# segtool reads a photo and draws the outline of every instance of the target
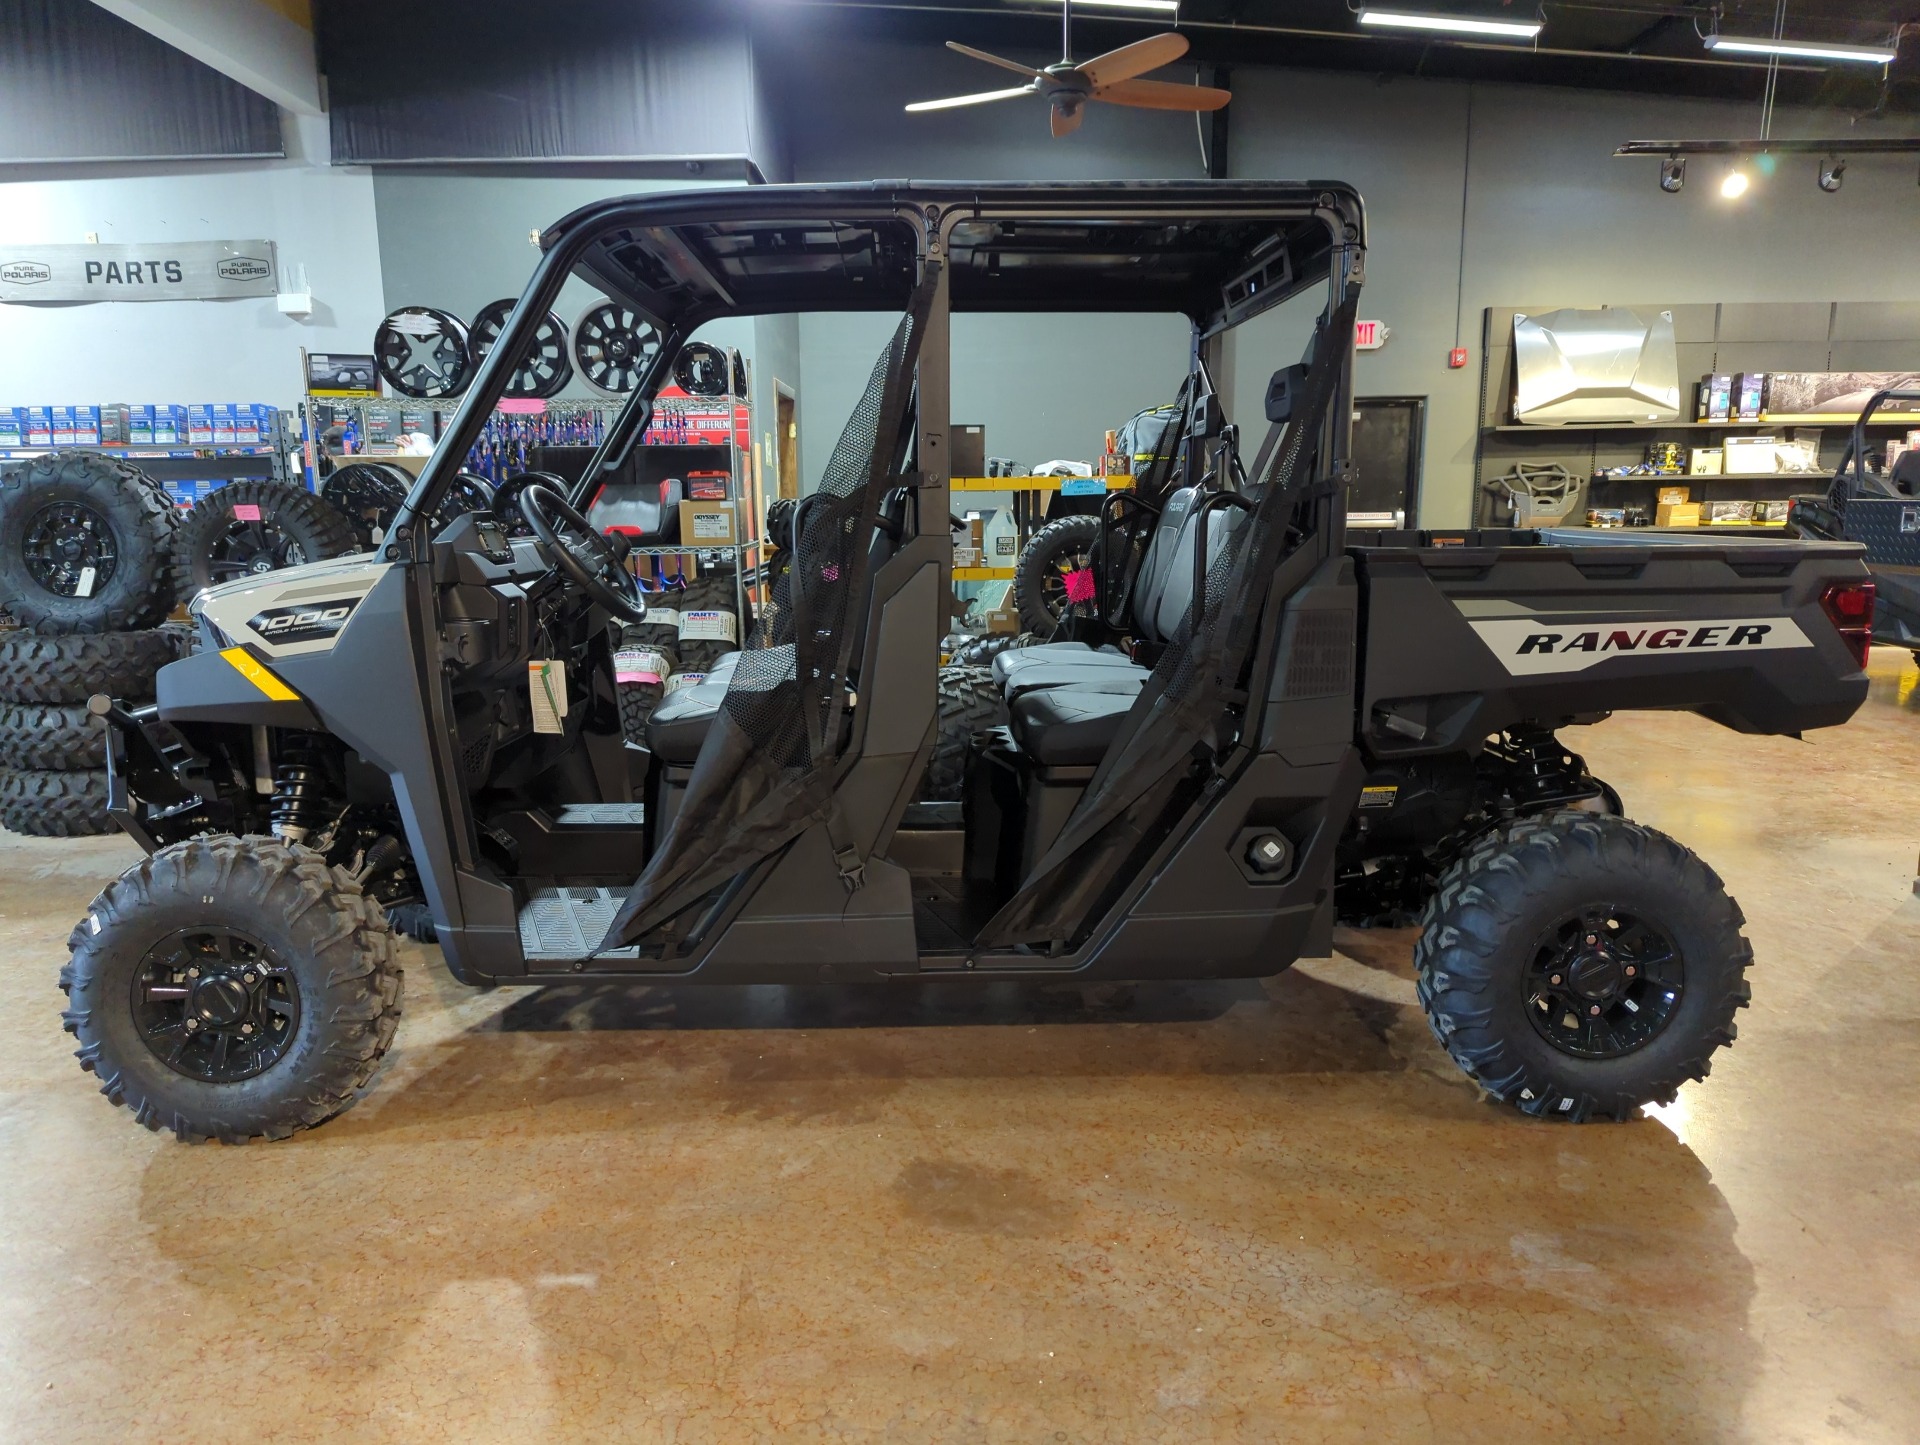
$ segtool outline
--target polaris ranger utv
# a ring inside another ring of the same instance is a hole
[[[1864,698],[1866,572],[1850,544],[1549,547],[1535,533],[1395,534],[1353,548],[1344,530],[1354,322],[1367,245],[1360,196],[1338,182],[770,186],[612,200],[576,211],[543,235],[544,259],[379,551],[208,589],[193,601],[200,650],[160,671],[153,708],[94,700],[109,726],[114,815],[151,855],[105,889],[73,932],[65,1023],[109,1099],[186,1140],[283,1137],[349,1106],[394,1037],[401,982],[383,910],[423,898],[453,976],[473,985],[609,978],[729,984],[915,979],[1130,980],[1270,975],[1328,948],[1335,919],[1418,911],[1420,994],[1439,1040],[1488,1093],[1538,1117],[1626,1116],[1704,1073],[1747,997],[1742,916],[1708,867],[1679,844],[1632,822],[1553,730],[1621,708],[1691,709],[1740,732],[1787,733],[1844,722]],[[1002,674],[1010,722],[973,739],[961,804],[917,801],[936,732],[937,647],[949,610],[949,316],[960,311],[1178,312],[1194,342],[1177,435],[1109,519],[1133,607],[1154,612],[1127,656],[1085,638],[1036,649]],[[884,310],[900,317],[826,469],[800,508],[749,646],[653,712],[644,749],[623,741],[610,656],[612,626],[646,612],[621,546],[584,520],[598,487],[623,473],[679,346],[711,318],[808,310]],[[578,483],[532,475],[515,488],[530,540],[482,512],[428,523],[564,281],[575,273],[655,322],[663,342]],[[1308,359],[1274,373],[1264,440],[1244,459],[1219,387],[1232,328],[1312,290],[1326,295]]]

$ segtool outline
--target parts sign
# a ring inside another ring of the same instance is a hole
[[[70,245],[0,244],[0,302],[146,301],[271,296],[277,293],[277,271],[273,243],[264,239],[143,245],[80,244]]]

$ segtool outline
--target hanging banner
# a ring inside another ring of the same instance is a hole
[[[127,245],[103,244],[20,245],[0,243],[0,302],[38,302],[147,301],[271,296],[277,294],[277,273],[273,243],[264,239]]]

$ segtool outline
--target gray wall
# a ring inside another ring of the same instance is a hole
[[[1388,324],[1393,339],[1356,363],[1359,393],[1429,398],[1423,514],[1430,525],[1464,525],[1470,516],[1483,309],[1491,306],[1820,300],[1920,300],[1920,204],[1910,158],[1855,159],[1837,196],[1816,190],[1813,158],[1789,158],[1737,204],[1717,195],[1720,171],[1698,159],[1682,194],[1660,192],[1654,162],[1612,158],[1623,139],[1754,134],[1758,106],[1663,101],[1644,96],[1245,68],[1233,74],[1231,173],[1242,177],[1334,177],[1357,183],[1369,202],[1371,255],[1361,314]],[[902,115],[904,101],[993,87],[990,69],[934,47],[836,39],[832,46],[795,45],[786,74],[806,90],[787,104],[796,179],[821,180],[899,176],[997,179],[1177,177],[1203,173],[1189,117],[1094,106],[1080,133],[1051,141],[1041,106],[1024,100],[923,116]],[[994,452],[1001,436],[1046,454],[1090,454],[1101,430],[1166,390],[1158,360],[1168,332],[1158,318],[1115,319],[1100,334],[1107,360],[1083,373],[1060,363],[1038,384],[1000,385],[1032,364],[1057,324],[1034,318],[971,318],[992,327],[955,367],[955,419],[986,420]],[[1257,435],[1259,388],[1272,368],[1297,360],[1306,330],[1299,314],[1253,322],[1236,345],[1234,411]],[[836,373],[847,365],[848,341],[831,328],[803,327],[803,361],[816,410],[834,410],[813,380],[816,345]],[[1842,115],[1780,112],[1778,135],[1888,134]],[[1448,370],[1457,312],[1470,366]]]

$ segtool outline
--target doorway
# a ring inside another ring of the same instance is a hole
[[[1395,397],[1361,397],[1355,401],[1352,453],[1354,477],[1347,490],[1348,526],[1415,529],[1423,450],[1425,397]]]
[[[798,475],[797,398],[792,388],[776,378],[773,383],[776,409],[775,434],[777,496],[786,500],[799,497]]]

